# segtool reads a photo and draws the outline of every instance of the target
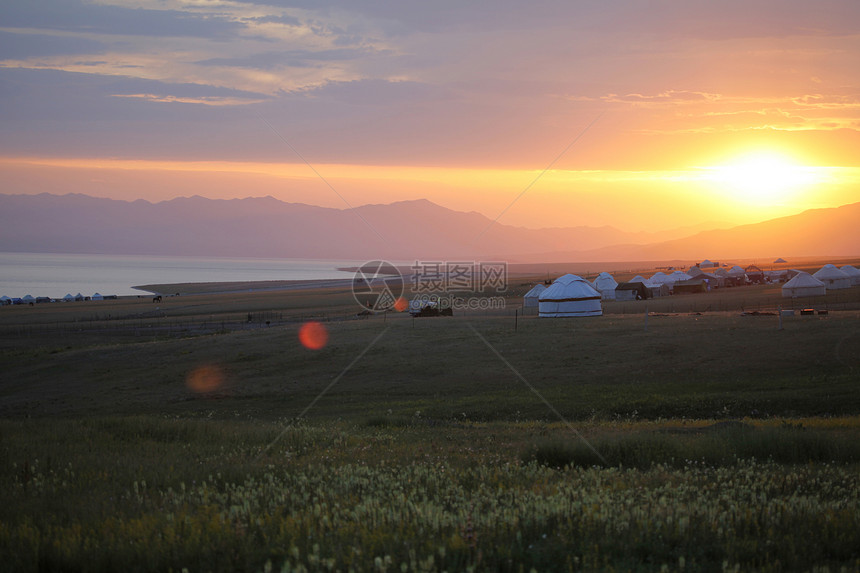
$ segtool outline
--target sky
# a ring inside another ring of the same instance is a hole
[[[337,208],[424,198],[453,209],[479,212],[501,223],[531,227],[607,225],[633,231],[747,223],[860,200],[860,3],[855,0],[721,0],[432,1],[88,0],[32,0],[0,3],[0,175],[3,193],[81,193],[114,199],[160,201],[193,194],[213,198],[272,196],[282,200]]]

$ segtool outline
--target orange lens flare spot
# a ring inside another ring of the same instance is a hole
[[[224,376],[221,370],[215,366],[207,365],[194,369],[188,376],[186,382],[188,388],[194,392],[199,393],[207,393],[215,391],[221,388],[224,384]]]
[[[398,312],[404,312],[408,307],[408,302],[404,297],[399,297],[394,304],[394,309]]]
[[[329,335],[325,326],[318,322],[314,321],[310,321],[302,325],[299,331],[299,341],[304,347],[313,350],[318,350],[322,348],[327,344]]]

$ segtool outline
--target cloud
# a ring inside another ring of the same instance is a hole
[[[158,103],[169,103],[196,104],[210,106],[227,106],[246,105],[264,102],[264,99],[256,99],[228,97],[216,97],[212,96],[206,97],[197,97],[166,95],[146,94],[141,93],[139,94],[112,94],[111,97],[122,98],[133,98]]]
[[[723,96],[720,94],[682,90],[667,90],[667,91],[655,94],[645,94],[635,93],[623,95],[612,94],[608,94],[599,98],[602,101],[609,103],[617,103],[637,105],[666,105],[695,104],[705,102],[718,102]]]

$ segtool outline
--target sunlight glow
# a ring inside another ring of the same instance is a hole
[[[329,335],[325,325],[315,321],[310,321],[303,324],[299,331],[299,339],[301,344],[306,348],[312,350],[318,350],[323,348],[327,344]]]
[[[205,365],[195,369],[189,373],[186,382],[187,387],[192,391],[199,394],[205,394],[219,390],[224,384],[224,375],[219,367],[212,365]]]
[[[780,204],[789,203],[801,192],[811,186],[822,181],[824,176],[818,168],[799,165],[788,156],[772,152],[760,152],[746,155],[726,164],[704,168],[707,172],[706,179],[718,184],[723,192],[733,195],[744,202],[756,205]]]

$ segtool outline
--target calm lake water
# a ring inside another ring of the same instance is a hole
[[[240,258],[97,255],[10,253],[0,253],[0,296],[19,297],[26,295],[60,298],[67,294],[90,296],[96,292],[106,295],[144,295],[148,293],[131,288],[135,285],[198,282],[239,282],[244,281],[352,279],[353,273],[338,271],[337,267],[357,266],[365,261],[330,261]]]

